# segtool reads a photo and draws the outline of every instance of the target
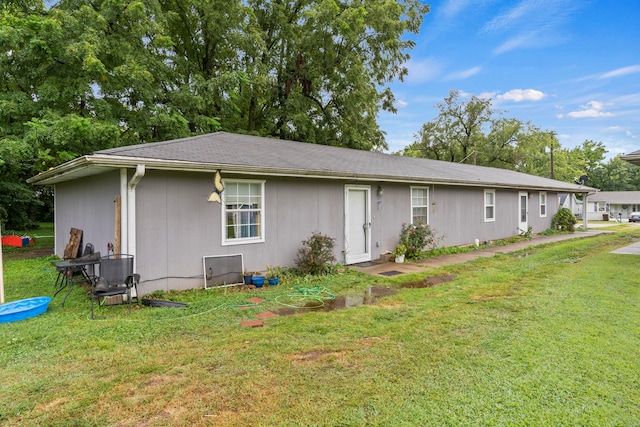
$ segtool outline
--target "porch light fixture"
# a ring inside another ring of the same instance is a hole
[[[221,195],[224,190],[224,186],[222,182],[221,173],[218,169],[215,174],[214,183],[214,190],[208,198],[208,202],[214,202],[221,203]]]

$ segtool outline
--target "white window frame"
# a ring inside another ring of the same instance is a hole
[[[540,217],[547,217],[547,207],[548,209],[547,200],[547,193],[545,192],[540,192],[539,195],[539,213]]]
[[[260,243],[265,242],[265,180],[227,179],[222,182],[226,190],[222,192],[221,227],[222,246]],[[255,210],[255,211],[259,212],[260,218],[260,234],[256,237],[248,237],[244,238],[240,237],[231,239],[227,238],[227,210],[226,197],[229,187],[235,183],[258,184],[260,185],[260,200],[261,198],[260,208]]]
[[[484,222],[496,222],[496,189],[485,189],[483,193],[483,212]],[[492,206],[493,210],[493,214],[492,218],[487,216],[487,208]],[[492,198],[493,202],[492,204],[487,204],[487,194],[492,194]]]
[[[426,208],[426,218],[424,224],[429,224],[429,187],[421,186],[411,186],[411,195],[410,193],[411,201],[411,222],[413,225],[415,216],[414,213],[414,208]],[[426,196],[427,200],[425,205],[414,205],[414,199],[413,194],[414,190],[426,190]]]

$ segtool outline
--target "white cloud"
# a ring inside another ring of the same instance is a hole
[[[499,55],[515,49],[524,48],[541,47],[555,45],[563,41],[562,30],[565,24],[575,17],[574,12],[583,5],[573,0],[557,0],[551,1],[529,0],[521,0],[513,6],[497,15],[483,26],[481,33],[500,36],[501,40],[506,40],[494,50],[494,54]]]
[[[478,95],[478,98],[483,99],[492,99],[496,96],[496,92],[483,92]]]
[[[522,2],[506,12],[495,17],[490,21],[485,24],[483,30],[487,32],[501,32],[509,29],[516,24],[519,18],[523,18],[528,14],[533,14],[535,9],[534,4],[535,2],[524,1]]]
[[[467,10],[471,3],[474,3],[469,0],[449,0],[438,9],[445,17],[449,18],[454,17]]]
[[[483,92],[477,95],[473,94],[474,93],[467,92],[459,88],[458,93],[458,94],[461,99],[469,99],[474,96],[481,99],[491,99],[495,97],[496,93],[497,92]]]
[[[537,39],[537,35],[525,34],[520,35],[512,38],[503,43],[494,50],[494,53],[498,55],[519,48],[528,47],[534,45],[534,41]]]
[[[609,112],[603,111],[604,107],[605,107],[603,103],[596,101],[590,101],[585,105],[581,106],[580,110],[567,113],[566,116],[570,118],[592,118],[607,117],[611,117],[615,114]],[[565,117],[565,115],[560,114],[556,117],[561,118]]]
[[[410,104],[406,101],[402,100],[398,100],[397,102],[397,106],[401,108],[407,107]]]
[[[421,60],[409,60],[406,65],[408,70],[408,74],[405,80],[407,83],[418,84],[432,80],[442,74],[444,66],[441,62],[431,57]]]
[[[481,71],[482,68],[480,66],[476,66],[468,69],[455,72],[448,74],[445,78],[445,80],[463,80],[473,76],[477,74]]]
[[[496,99],[503,101],[512,101],[516,102],[529,101],[537,101],[541,100],[547,96],[545,93],[538,90],[532,89],[514,89],[496,97]]]
[[[634,66],[629,66],[616,69],[602,74],[598,76],[599,79],[603,79],[614,78],[623,76],[631,74],[640,73],[640,65],[632,65]]]

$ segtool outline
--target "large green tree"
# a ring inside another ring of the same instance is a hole
[[[428,7],[417,0],[373,0],[347,1],[325,0],[61,0],[44,5],[42,0],[7,0],[0,5],[0,143],[2,182],[0,186],[0,219],[20,228],[35,193],[24,184],[25,179],[44,169],[83,154],[109,147],[168,139],[222,129],[324,144],[338,145],[367,150],[386,147],[383,134],[375,121],[380,109],[393,110],[393,96],[387,84],[406,75],[404,64],[413,45],[405,34],[418,32]],[[7,206],[22,207],[22,215],[8,213]]]
[[[47,10],[41,1],[4,2],[0,8],[0,135],[3,174],[0,189],[0,220],[15,228],[27,226],[26,212],[34,213],[27,201],[34,199],[34,190],[25,186],[25,180],[39,171],[86,153],[127,143],[135,143],[160,137],[185,135],[189,132],[180,128],[181,116],[171,117],[169,110],[158,95],[158,79],[164,67],[159,45],[170,40],[158,34],[156,22],[149,19],[153,4],[133,1],[61,2]]]
[[[524,123],[517,119],[504,117],[504,113],[493,108],[490,100],[472,96],[464,99],[457,90],[452,90],[444,101],[438,104],[439,115],[435,119],[424,124],[416,135],[416,141],[403,150],[404,155],[509,169],[568,182],[572,182],[585,174],[588,178],[588,185],[604,190],[621,191],[640,188],[640,169],[615,158],[605,163],[606,149],[601,142],[587,140],[573,149],[563,148],[554,132],[541,129],[530,123]]]
[[[269,1],[259,0],[214,2],[199,0],[162,0],[161,4],[165,16],[167,33],[174,41],[175,56],[172,60],[180,80],[176,84],[181,90],[202,95],[203,107],[208,114],[218,117],[223,129],[329,145],[337,145],[367,150],[386,147],[384,136],[376,121],[380,109],[393,110],[393,96],[388,87],[388,82],[403,78],[407,71],[403,66],[414,43],[403,36],[408,32],[417,33],[428,7],[415,0],[399,2],[392,0],[344,1],[326,0]]]
[[[453,162],[478,164],[477,155],[481,146],[488,147],[485,142],[487,129],[490,124],[493,113],[490,100],[473,95],[469,100],[463,100],[458,90],[451,90],[448,97],[442,102],[436,105],[440,114],[433,120],[424,124],[418,132],[416,136],[418,140],[404,150],[404,154],[419,157],[423,157]],[[488,157],[500,156],[495,150]],[[508,141],[511,136],[505,135]],[[499,133],[495,129],[494,134]]]

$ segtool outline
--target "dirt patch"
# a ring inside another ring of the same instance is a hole
[[[17,248],[8,252],[3,252],[3,259],[29,259],[45,257],[54,255],[54,254],[51,248],[29,248],[28,246],[23,248]]]

